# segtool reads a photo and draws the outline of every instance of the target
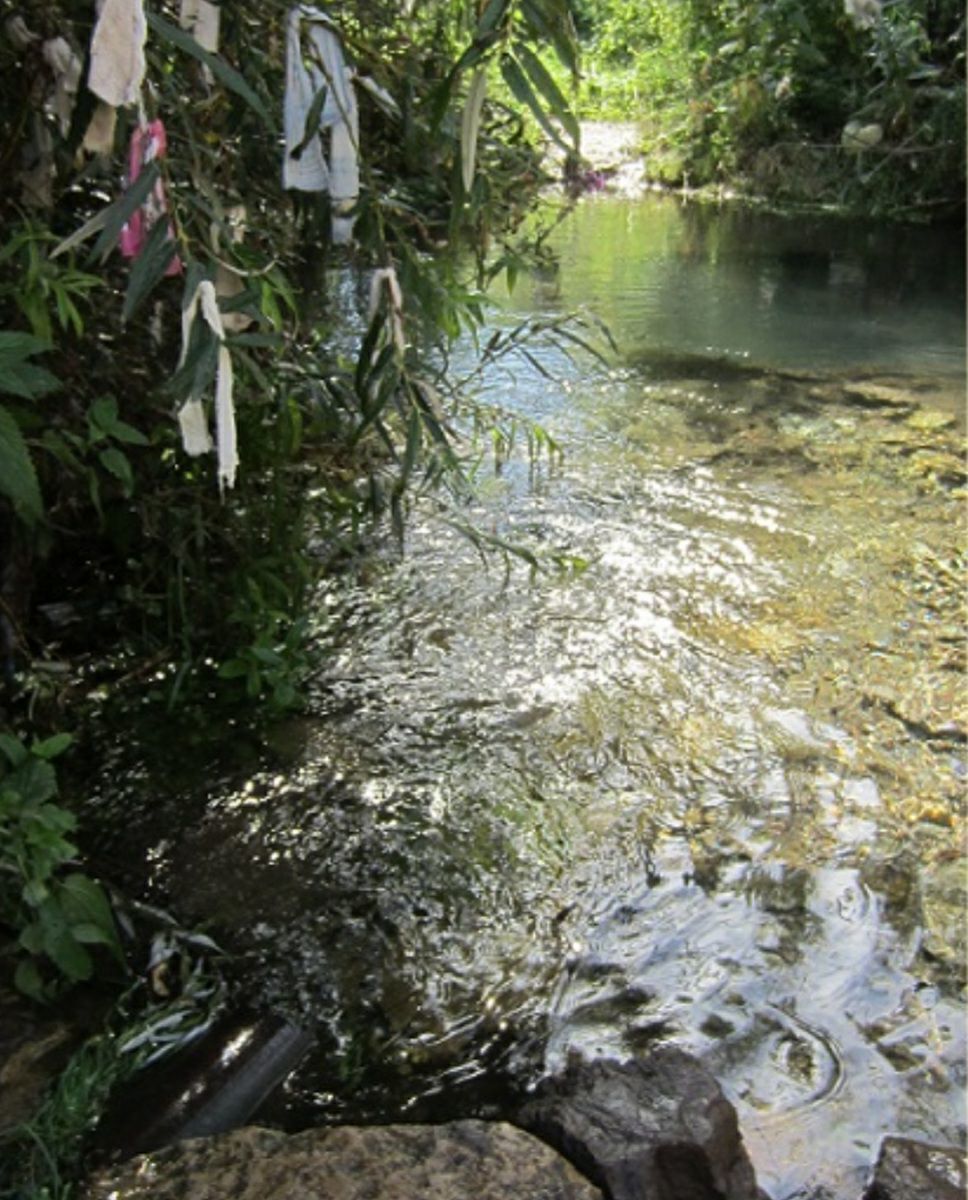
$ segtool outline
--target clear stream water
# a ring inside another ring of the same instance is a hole
[[[964,267],[959,236],[682,206],[668,199],[583,203],[556,233],[561,269],[521,283],[496,323],[588,305],[610,324],[621,351],[612,368],[540,355],[554,382],[525,361],[487,377],[486,396],[546,426],[567,450],[562,466],[530,465],[523,453],[483,479],[475,517],[487,531],[585,561],[584,572],[539,575],[482,566],[470,543],[429,516],[414,519],[404,559],[378,559],[320,594],[312,714],[274,730],[266,746],[224,749],[219,765],[169,764],[165,787],[149,772],[95,796],[106,851],[146,861],[149,888],[190,917],[207,919],[232,946],[255,999],[317,1029],[321,1051],[288,1089],[289,1122],[499,1112],[505,1084],[521,1085],[571,1052],[633,1056],[660,1040],[681,1044],[708,1063],[735,1104],[761,1181],[774,1198],[855,1198],[883,1132],[958,1143],[965,1137],[963,567]]]

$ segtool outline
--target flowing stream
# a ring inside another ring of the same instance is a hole
[[[537,365],[522,361],[488,375],[486,396],[545,427],[565,449],[564,463],[530,462],[522,447],[499,471],[483,475],[474,520],[496,537],[537,547],[585,569],[542,573],[482,563],[466,538],[429,516],[414,518],[404,558],[379,558],[321,592],[315,625],[320,657],[309,716],[281,726],[256,748],[229,738],[216,765],[184,762],[107,785],[92,801],[106,853],[144,858],[148,888],[224,936],[254,997],[317,1031],[320,1051],[289,1089],[284,1116],[292,1123],[364,1117],[438,1117],[501,1108],[503,1094],[573,1052],[633,1056],[660,1040],[683,1045],[710,1065],[734,1103],[762,1184],[776,1200],[855,1197],[883,1132],[960,1143],[965,1133],[963,567],[964,270],[959,236],[689,207],[666,198],[583,203],[555,233],[561,268],[520,284],[496,322],[588,305],[610,324],[621,352],[611,368],[540,352]]]

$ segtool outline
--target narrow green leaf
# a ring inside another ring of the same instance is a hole
[[[475,33],[476,38],[482,38],[493,31],[506,15],[509,8],[509,0],[489,0],[478,22]]]
[[[474,74],[462,116],[461,133],[462,181],[465,194],[470,192],[474,179],[477,143],[484,101],[486,94],[486,70],[480,66]]]
[[[98,213],[50,252],[52,259],[85,241],[96,233],[100,234],[91,252],[90,258],[104,261],[116,244],[122,229],[133,213],[143,204],[158,178],[159,170],[157,163],[153,162],[146,166],[137,179],[120,197]]]
[[[579,124],[567,100],[541,60],[524,42],[515,42],[514,50],[532,83],[542,95],[554,116],[560,121],[571,139],[574,148],[577,152],[580,136]]]
[[[300,159],[304,151],[319,133],[323,110],[328,92],[328,85],[324,84],[315,95],[306,116],[302,138],[298,144],[290,153],[290,157],[295,160]]]
[[[273,122],[263,102],[240,73],[233,68],[222,58],[203,49],[189,33],[172,24],[156,13],[148,12],[146,16],[149,27],[162,38],[190,55],[210,69],[213,75],[229,89],[246,101],[269,128],[273,129]]]
[[[529,108],[547,135],[567,152],[570,148],[548,118],[541,106],[528,80],[518,62],[508,54],[501,58],[501,69],[504,79],[515,98]]]
[[[43,518],[43,504],[39,484],[29,451],[16,421],[5,408],[0,407],[0,490],[12,503],[19,517],[30,527]]]
[[[134,314],[164,276],[176,251],[176,246],[167,216],[162,216],[154,225],[141,252],[134,261],[125,294],[122,312],[122,322],[127,322]]]

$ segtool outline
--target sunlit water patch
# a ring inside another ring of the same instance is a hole
[[[950,1142],[964,1137],[962,567],[963,449],[948,405],[958,377],[957,292],[910,282],[884,302],[905,349],[887,351],[868,326],[888,320],[855,241],[803,280],[762,243],[756,257],[757,295],[774,274],[837,318],[837,343],[793,321],[804,304],[772,302],[771,317],[750,342],[749,272],[726,249],[758,228],[648,204],[587,207],[564,230],[561,274],[531,298],[547,308],[577,297],[605,302],[626,348],[613,370],[559,363],[560,386],[526,365],[488,381],[496,399],[544,423],[568,448],[563,468],[513,461],[483,484],[475,519],[489,532],[587,564],[576,574],[483,568],[474,548],[454,530],[417,514],[403,558],[366,563],[359,578],[332,581],[319,595],[311,713],[235,769],[139,809],[117,780],[93,805],[104,814],[104,851],[146,850],[151,889],[222,932],[254,997],[316,1030],[321,1051],[289,1092],[290,1121],[501,1110],[504,1080],[519,1086],[572,1050],[628,1056],[669,1039],[704,1058],[735,1102],[762,1181],[777,1200],[818,1190],[853,1195],[884,1131]],[[704,243],[670,317],[663,304],[645,305],[630,263],[657,274],[700,221]],[[795,228],[769,224],[771,238],[795,239]]]

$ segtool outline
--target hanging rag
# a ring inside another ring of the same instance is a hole
[[[133,213],[122,229],[120,236],[120,248],[123,256],[130,259],[137,258],[143,250],[151,229],[159,219],[168,219],[169,235],[174,240],[174,228],[167,216],[168,206],[163,184],[159,178],[141,207]],[[164,157],[167,151],[167,139],[164,124],[159,118],[149,123],[140,125],[133,131],[129,147],[126,187],[130,188],[150,162]],[[165,272],[166,276],[178,275],[183,269],[180,257],[176,252],[172,258]]]
[[[211,53],[217,53],[219,45],[220,15],[220,7],[209,0],[181,0],[179,23],[181,27],[189,32],[203,49]]]
[[[52,114],[62,138],[68,135],[82,68],[81,60],[64,37],[55,37],[42,42],[39,52],[48,71],[37,74],[29,97],[32,110],[30,124],[31,136],[22,147],[23,169],[15,176],[21,187],[21,201],[29,207],[51,208],[53,204],[53,187],[55,176],[54,138],[47,116]],[[15,18],[5,22],[5,30],[17,48],[24,49],[37,43],[40,39],[30,31],[22,20]]]
[[[334,241],[346,242],[351,238],[352,222],[345,216],[359,196],[359,119],[352,72],[346,65],[339,36],[328,17],[318,9],[308,5],[296,5],[290,10],[287,26],[287,64],[284,121],[285,146],[283,168],[283,188],[312,192],[323,191],[329,192],[334,204]],[[306,136],[306,123],[315,98],[321,90],[326,90],[318,127],[329,131],[330,141],[328,162],[319,132],[315,133],[296,155]],[[305,22],[308,47],[308,64],[303,54],[303,26]]]
[[[225,335],[214,284],[207,280],[200,282],[182,314],[182,344],[179,366],[183,365],[187,357],[193,325],[200,309],[203,319],[219,342],[215,400],[217,471],[220,490],[234,486],[238,466],[237,437],[233,396],[233,371],[231,357],[224,343]],[[201,398],[192,394],[177,413],[184,450],[192,457],[212,451],[213,445]]]
[[[82,145],[84,150],[90,153],[108,155],[113,151],[117,120],[117,109],[103,101],[98,101],[84,136]]]
[[[98,97],[114,107],[135,103],[138,99],[146,68],[144,50],[147,34],[147,27],[142,0],[102,0],[96,25],[92,34],[88,86]]]
[[[386,291],[388,312],[387,321],[391,340],[399,353],[403,354],[405,350],[405,341],[403,323],[403,298],[397,275],[393,267],[375,269],[371,278],[368,312],[368,322],[372,323],[380,308],[383,292]],[[374,359],[377,353],[375,349]]]
[[[54,78],[54,90],[49,100],[49,104],[57,120],[61,135],[65,138],[69,132],[76,94],[79,86],[82,69],[82,62],[80,57],[63,37],[57,37],[45,41],[42,46],[42,55]]]

